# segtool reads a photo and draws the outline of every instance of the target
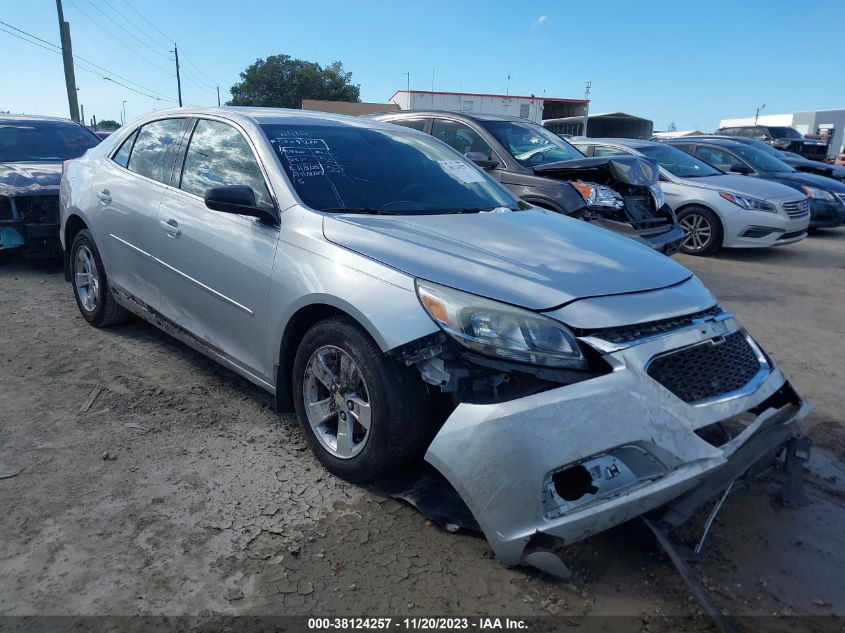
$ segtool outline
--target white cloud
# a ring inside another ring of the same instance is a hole
[[[537,28],[548,20],[548,17],[544,15],[541,15],[536,21],[532,23],[531,28]]]

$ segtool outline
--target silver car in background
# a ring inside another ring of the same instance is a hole
[[[589,156],[635,155],[653,159],[660,164],[660,178],[667,202],[674,210],[685,233],[680,249],[684,253],[695,255],[710,255],[722,247],[739,248],[753,248],[789,244],[805,239],[810,220],[809,203],[805,195],[790,187],[772,182],[724,173],[701,160],[665,143],[630,139],[597,138],[572,141],[575,146]]]
[[[547,541],[571,543],[663,505],[667,524],[683,519],[739,477],[790,452],[808,407],[758,344],[687,269],[643,245],[600,228],[527,205],[441,141],[414,130],[358,118],[272,109],[184,109],[152,113],[127,125],[84,156],[66,164],[61,186],[62,235],[68,274],[81,314],[94,326],[103,328],[137,314],[275,395],[279,411],[294,409],[310,445],[327,470],[354,481],[368,481],[411,468],[423,458],[449,480],[466,502],[499,558],[508,565],[525,563],[560,574]]]

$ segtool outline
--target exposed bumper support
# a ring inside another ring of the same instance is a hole
[[[705,328],[642,344],[606,355],[615,370],[610,374],[510,401],[492,404],[459,404],[430,445],[425,459],[440,471],[464,499],[499,559],[507,566],[523,563],[548,566],[548,556],[532,556],[543,534],[569,544],[671,503],[674,510],[667,520],[682,522],[704,503],[757,465],[768,465],[780,449],[798,435],[797,422],[808,414],[812,407],[801,401],[777,367],[768,367],[767,374],[750,388],[702,403],[686,403],[649,377],[644,368],[655,355],[705,333]],[[736,429],[724,443],[707,438],[706,429],[725,423]],[[738,326],[728,321],[728,331]]]

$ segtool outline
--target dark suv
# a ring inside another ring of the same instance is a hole
[[[764,141],[778,149],[793,152],[808,159],[822,161],[827,158],[828,146],[826,142],[808,139],[792,127],[784,126],[773,126],[755,125],[753,126],[741,126],[723,127],[716,130],[715,135],[753,138]]]
[[[539,125],[523,119],[497,115],[473,114],[443,111],[406,111],[370,115],[366,117],[416,129],[436,137],[484,169],[519,197],[533,205],[589,221],[628,236],[666,253],[675,252],[684,234],[671,208],[666,203],[659,183],[656,163],[639,157],[588,158],[563,139]]]

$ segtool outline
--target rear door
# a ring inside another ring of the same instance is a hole
[[[167,188],[176,153],[187,118],[168,118],[145,124],[128,137],[110,158],[102,162],[94,178],[97,208],[94,212],[97,244],[109,276],[109,282],[148,306],[157,308],[159,301],[158,278],[161,268],[155,263],[155,242],[158,237],[158,208],[162,195]]]
[[[270,279],[280,228],[252,217],[214,211],[205,206],[204,193],[211,187],[225,185],[249,185],[253,190],[259,205],[276,210],[264,173],[251,144],[243,132],[226,121],[201,118],[196,122],[171,187],[164,193],[158,215],[156,243],[158,255],[164,270],[160,281],[161,295],[160,312],[230,362],[265,381],[269,380],[270,349],[267,345],[267,302]]]

